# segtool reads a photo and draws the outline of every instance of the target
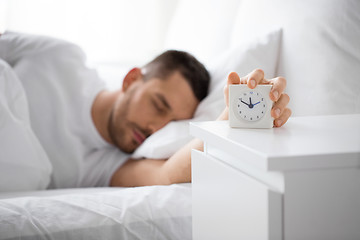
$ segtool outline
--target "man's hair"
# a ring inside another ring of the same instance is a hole
[[[210,76],[203,64],[198,61],[195,57],[188,53],[183,51],[172,50],[168,50],[160,55],[150,62],[143,67],[144,72],[143,74],[143,78],[145,81],[152,78],[157,77],[155,78],[165,79],[175,72],[175,71],[179,71],[186,80],[189,83],[196,98],[200,101],[205,98],[208,92],[209,84],[210,80]]]

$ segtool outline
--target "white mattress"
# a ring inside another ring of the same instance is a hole
[[[192,234],[191,199],[191,184],[176,184],[168,186],[154,186],[131,188],[98,188],[38,191],[37,192],[5,193],[0,194],[0,239],[149,239],[191,239]]]

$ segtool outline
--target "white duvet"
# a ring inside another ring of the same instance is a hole
[[[132,188],[97,188],[42,191],[16,194],[0,194],[0,205],[0,239],[115,239],[142,239],[146,240],[177,239],[182,240],[191,239],[192,232],[191,211],[191,184],[177,184],[169,186],[156,186]],[[26,197],[19,197],[26,194]]]
[[[11,67],[4,61],[0,57],[0,192],[7,191],[35,190],[46,189],[50,181],[50,177],[52,170],[52,166],[43,148],[35,135],[31,129],[26,95],[19,79]]]

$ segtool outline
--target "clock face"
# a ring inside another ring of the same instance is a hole
[[[252,90],[248,90],[240,93],[237,97],[234,102],[235,106],[234,110],[235,110],[237,114],[236,115],[242,119],[250,122],[254,122],[259,120],[265,115],[267,106],[266,105],[266,101],[263,96],[259,92]]]

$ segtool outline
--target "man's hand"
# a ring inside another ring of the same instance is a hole
[[[227,83],[224,89],[224,93],[226,108],[222,115],[217,119],[222,120],[228,120],[229,95],[229,84],[247,84],[249,88],[253,89],[259,84],[268,84],[273,85],[270,94],[270,98],[274,103],[271,114],[274,119],[274,127],[280,127],[287,122],[291,114],[291,110],[287,106],[290,100],[289,96],[286,94],[284,92],[286,85],[286,79],[282,77],[273,78],[268,80],[264,78],[264,71],[260,69],[256,69],[245,76],[240,78],[236,72],[231,72],[228,76]]]

